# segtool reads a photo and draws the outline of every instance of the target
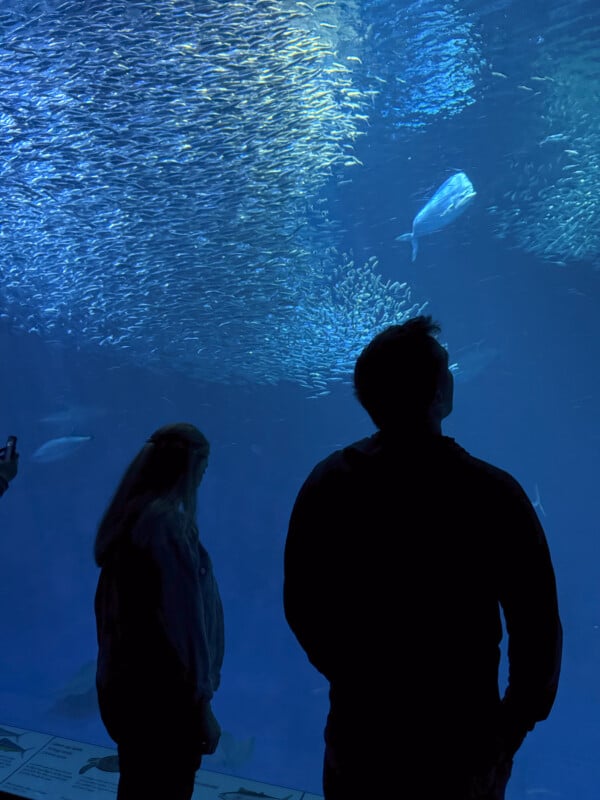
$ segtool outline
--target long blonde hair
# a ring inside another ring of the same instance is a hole
[[[181,505],[190,523],[194,521],[196,510],[196,493],[201,474],[202,465],[207,461],[210,447],[207,439],[196,427],[188,423],[171,423],[160,428],[152,434],[127,468],[99,524],[95,540],[94,555],[96,563],[101,567],[116,543],[132,529],[142,512],[152,503],[160,502],[166,506]]]

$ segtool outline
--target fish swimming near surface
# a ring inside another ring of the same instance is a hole
[[[71,435],[48,440],[38,448],[31,456],[32,460],[39,463],[46,463],[51,462],[65,458],[71,455],[79,449],[85,444],[91,441],[93,437],[89,435],[82,436],[76,435]]]
[[[395,238],[399,241],[410,241],[412,245],[412,261],[415,261],[418,250],[418,238],[436,232],[447,226],[463,213],[477,194],[470,180],[464,172],[457,172],[449,178],[439,187],[431,198],[415,217],[413,221],[412,232],[403,234]]]
[[[107,415],[108,411],[104,408],[74,404],[63,407],[59,410],[49,413],[39,419],[39,422],[43,423],[48,426],[51,431],[51,435],[62,436],[71,435],[74,431],[84,429],[94,420]]]

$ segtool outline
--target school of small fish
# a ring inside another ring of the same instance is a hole
[[[365,60],[376,79],[375,85],[385,89],[378,101],[379,112],[391,127],[422,129],[434,120],[453,117],[475,102],[478,79],[485,62],[482,55],[482,42],[475,17],[465,11],[463,1],[438,2],[418,0],[408,3],[397,3],[372,0],[363,4],[363,16],[367,24],[368,34],[365,38]]]
[[[515,157],[510,164],[511,187],[491,210],[496,224],[496,236],[514,241],[518,247],[562,267],[574,262],[588,262],[597,270],[600,266],[600,136],[598,63],[596,54],[599,16],[596,10],[596,25],[588,18],[582,27],[581,20],[574,18],[570,26],[563,21],[560,34],[547,44],[540,57],[539,72],[528,82],[537,87],[543,112],[537,116],[538,134],[535,149]]]
[[[330,180],[357,167],[353,144],[366,131],[366,110],[373,100],[354,84],[353,70],[361,59],[351,48],[355,3],[249,0],[194,2],[190,0],[100,0],[92,5],[74,0],[40,3],[24,1],[0,9],[0,74],[5,80],[0,115],[1,290],[7,301],[7,314],[30,333],[70,340],[83,347],[113,347],[139,362],[171,367],[215,382],[296,380],[320,392],[326,389],[320,375],[347,375],[352,365],[347,342],[365,342],[373,332],[367,318],[355,313],[356,296],[369,291],[378,321],[400,322],[412,308],[407,292],[377,280],[371,263],[344,273],[343,286],[332,286],[330,276],[343,260],[335,248],[336,232],[326,210],[324,190]],[[344,293],[347,282],[354,282],[354,296]]]
[[[140,0],[5,0],[0,7],[0,76],[4,81],[0,112],[0,314],[25,331],[82,348],[107,348],[125,361],[179,371],[210,381],[275,383],[292,380],[322,396],[335,381],[348,381],[357,352],[375,332],[426,308],[427,298],[414,300],[408,282],[382,279],[376,254],[356,263],[330,210],[328,191],[365,167],[355,152],[374,120],[389,122],[390,142],[398,128],[422,128],[436,119],[454,117],[476,101],[483,74],[506,85],[509,76],[486,63],[480,21],[510,5],[492,2],[478,14],[458,1],[415,0],[399,8],[381,0]],[[600,135],[596,105],[594,48],[540,50],[538,72],[513,91],[545,102],[535,151],[549,154],[541,166],[525,154],[515,154],[510,187],[490,210],[498,237],[513,237],[517,246],[551,260],[596,259],[600,246]]]

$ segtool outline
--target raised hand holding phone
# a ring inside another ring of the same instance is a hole
[[[18,454],[16,450],[17,437],[12,435],[7,438],[6,446],[0,449],[0,496],[6,491],[11,480],[16,476],[18,467]]]

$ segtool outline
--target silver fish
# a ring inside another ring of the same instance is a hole
[[[107,411],[103,408],[78,405],[69,405],[60,410],[48,414],[40,418],[39,421],[56,429],[52,432],[58,432],[65,435],[70,433],[78,427],[80,429],[88,424],[91,420],[99,418],[106,415]]]
[[[473,185],[470,180],[464,172],[458,172],[453,175],[442,184],[423,208],[418,212],[413,221],[412,232],[403,234],[395,238],[399,241],[410,241],[412,245],[412,261],[415,261],[418,250],[418,238],[438,231],[447,226],[463,213],[476,195]]]
[[[93,437],[89,435],[83,436],[74,435],[55,438],[47,441],[39,447],[36,450],[31,457],[33,461],[40,463],[46,463],[51,462],[65,458],[71,455],[79,449],[85,444],[91,441]]]
[[[0,75],[4,77],[0,126],[3,201],[0,244],[0,295],[14,326],[35,333],[59,348],[76,341],[90,349],[114,350],[120,362],[172,369],[223,383],[238,380],[272,384],[282,380],[304,382],[321,392],[327,387],[311,377],[318,372],[331,379],[349,376],[358,350],[382,325],[396,323],[412,311],[408,289],[392,288],[374,264],[346,269],[341,228],[330,213],[328,186],[363,169],[355,147],[377,111],[360,31],[365,27],[356,3],[298,3],[293,0],[203,0],[97,3],[4,0],[0,5]],[[49,415],[46,438],[69,436],[90,429],[90,419],[69,408],[67,414]],[[446,19],[453,36],[462,36],[451,18]]]

